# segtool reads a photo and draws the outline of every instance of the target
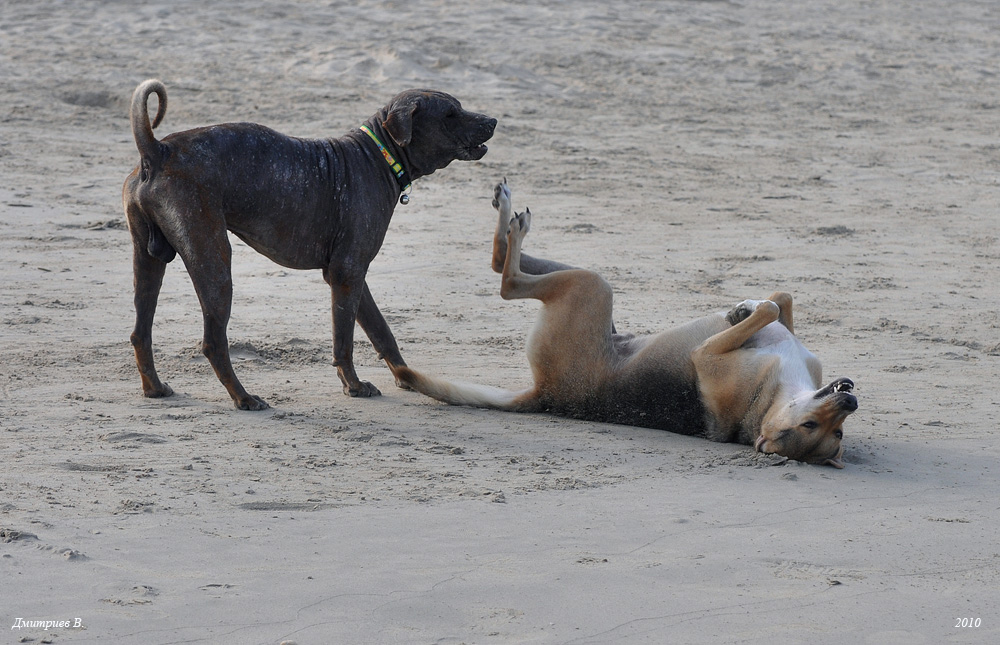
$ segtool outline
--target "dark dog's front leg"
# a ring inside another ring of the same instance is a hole
[[[340,284],[329,278],[330,273],[324,273],[332,291],[333,344],[334,362],[345,394],[354,397],[368,397],[381,395],[380,391],[372,384],[359,379],[354,368],[353,358],[354,329],[365,288],[363,279],[354,284]]]
[[[396,341],[389,327],[377,306],[366,283],[365,284],[358,312],[357,321],[372,343],[380,359],[384,360],[394,375],[398,367],[405,367],[406,364],[401,355]],[[397,377],[396,382],[398,387],[408,389]]]

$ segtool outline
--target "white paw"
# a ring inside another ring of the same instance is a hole
[[[726,318],[729,323],[734,326],[747,318],[761,306],[773,306],[777,311],[777,305],[769,300],[750,300],[748,299],[741,302],[734,307],[727,313]]]

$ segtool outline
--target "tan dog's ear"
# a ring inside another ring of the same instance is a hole
[[[409,102],[402,104],[395,104],[382,124],[387,133],[390,135],[397,145],[404,147],[410,143],[412,135],[412,118],[417,106],[415,102]]]

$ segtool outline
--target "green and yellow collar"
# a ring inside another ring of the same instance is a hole
[[[365,125],[359,126],[375,143],[393,172],[401,191],[400,200],[401,204],[406,205],[409,200],[409,192],[411,185],[407,171],[399,162],[395,160],[388,150],[370,128]]]

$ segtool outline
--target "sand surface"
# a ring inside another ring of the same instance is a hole
[[[1000,641],[1000,482],[997,477],[1000,362],[1000,71],[1000,6],[986,1],[505,2],[69,2],[14,0],[0,6],[0,641],[39,643],[983,643]],[[753,454],[749,448],[627,427],[446,407],[397,388],[360,332],[355,354],[358,371],[385,394],[367,401],[346,398],[331,364],[330,295],[319,273],[285,270],[234,240],[235,300],[229,331],[238,373],[248,388],[274,406],[262,413],[237,412],[200,352],[201,313],[180,261],[168,268],[154,330],[158,370],[177,395],[144,400],[128,339],[133,322],[130,243],[119,201],[121,182],[138,160],[126,114],[132,89],[149,76],[165,81],[171,105],[158,135],[215,122],[252,120],[300,137],[340,136],[407,87],[435,87],[500,120],[488,156],[416,181],[410,205],[399,207],[368,281],[411,366],[451,377],[520,389],[531,381],[522,347],[538,303],[501,301],[489,264],[493,183],[507,176],[517,209],[530,205],[535,217],[526,252],[598,270],[615,286],[618,328],[643,334],[782,288],[795,294],[798,335],[824,362],[827,376],[852,376],[862,406],[846,425],[846,470],[802,465]],[[47,630],[17,621],[66,621]]]

